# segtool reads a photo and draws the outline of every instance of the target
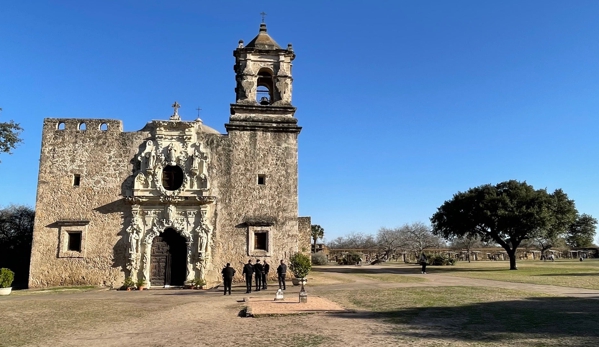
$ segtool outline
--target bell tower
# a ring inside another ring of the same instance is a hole
[[[231,105],[231,112],[230,123],[225,125],[227,131],[243,128],[249,126],[255,129],[294,132],[298,133],[302,129],[296,126],[297,121],[294,117],[296,108],[292,106],[292,62],[295,57],[292,45],[288,44],[286,49],[281,48],[277,43],[267,32],[266,23],[261,23],[258,35],[245,46],[243,40],[239,41],[238,46],[233,53],[235,60],[234,70],[236,74],[236,102]]]

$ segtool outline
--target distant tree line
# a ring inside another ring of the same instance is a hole
[[[432,227],[420,222],[410,224],[406,224],[400,227],[394,228],[388,228],[384,227],[379,229],[376,235],[353,233],[342,237],[338,237],[327,244],[330,249],[366,249],[377,253],[380,259],[390,259],[399,252],[410,252],[417,257],[425,248],[436,248],[445,246],[445,242],[439,237],[432,233]]]
[[[8,268],[15,272],[14,288],[26,288],[28,283],[29,271],[34,220],[35,213],[33,209],[26,206],[12,205],[7,207],[0,209],[0,268]]]
[[[353,233],[330,241],[327,245],[330,249],[361,249],[374,251],[380,259],[389,259],[400,252],[410,252],[417,256],[426,248],[450,247],[467,250],[468,256],[473,248],[502,246],[510,259],[510,269],[516,270],[516,251],[520,246],[526,249],[537,248],[545,257],[549,249],[582,248],[596,247],[593,242],[596,233],[597,219],[587,214],[579,214],[573,202],[560,188],[551,193],[544,189],[535,189],[526,183],[512,180],[493,185],[488,184],[456,193],[451,200],[446,201],[431,218],[431,226],[419,222],[405,225],[394,229],[384,228],[379,229],[376,235]]]

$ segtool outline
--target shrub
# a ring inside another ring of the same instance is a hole
[[[137,282],[137,287],[140,288],[138,287],[146,286],[147,284],[147,283],[143,278],[139,278]]]
[[[305,278],[308,274],[311,269],[311,262],[310,257],[302,253],[296,253],[291,256],[289,263],[289,267],[292,272],[296,278]]]
[[[135,287],[135,283],[131,277],[126,277],[126,278],[123,284],[123,288],[131,288]]]
[[[10,288],[14,279],[14,272],[7,268],[3,268],[1,269],[0,270],[0,288]]]
[[[431,265],[440,265],[438,266],[447,265],[455,265],[456,260],[455,258],[451,258],[437,255],[439,256],[434,256],[429,258],[428,260],[428,264]]]
[[[200,278],[196,278],[190,283],[194,286],[197,287],[201,287],[206,285],[206,281]]]
[[[312,254],[311,261],[312,259],[312,265],[326,265],[328,262],[328,260],[325,254],[321,253],[314,253],[316,254]]]
[[[349,265],[355,265],[359,263],[362,255],[360,253],[352,252],[350,253],[348,253],[345,257],[346,263],[344,264]]]

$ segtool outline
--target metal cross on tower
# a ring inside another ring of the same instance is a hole
[[[260,14],[262,18],[262,23],[265,23],[265,16],[268,14],[264,12],[261,12]]]

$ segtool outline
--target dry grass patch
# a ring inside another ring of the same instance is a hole
[[[309,273],[308,278],[308,286],[316,286],[331,285],[336,284],[351,283],[355,281],[347,275],[326,273],[313,268],[313,270]]]
[[[422,287],[373,290],[363,290],[322,293],[346,307],[372,314],[372,319],[384,319],[394,324],[396,337],[404,343],[417,340],[419,345],[445,345],[466,346],[470,345],[491,346],[497,345],[572,346],[580,346],[599,341],[599,332],[596,328],[596,323],[599,319],[599,301],[595,300],[555,297],[540,294],[504,289],[473,287]]]
[[[599,275],[599,260],[592,259],[582,262],[570,260],[564,260],[552,262],[534,261],[518,261],[518,270],[509,270],[509,262],[505,261],[489,262],[490,261],[468,263],[464,262],[459,262],[456,266],[442,267],[429,267],[429,272],[434,273],[447,274],[453,276],[513,282],[560,286],[593,289],[599,290],[599,282],[597,279]]]
[[[146,316],[152,313],[174,306],[172,300],[157,300],[150,297],[131,299],[135,295],[139,295],[143,293],[129,292],[115,293],[110,299],[89,299],[84,295],[78,295],[76,299],[71,295],[32,296],[26,300],[19,298],[15,300],[0,300],[0,346],[22,346],[51,338],[58,335],[64,331],[74,331],[105,323],[112,323]]]

